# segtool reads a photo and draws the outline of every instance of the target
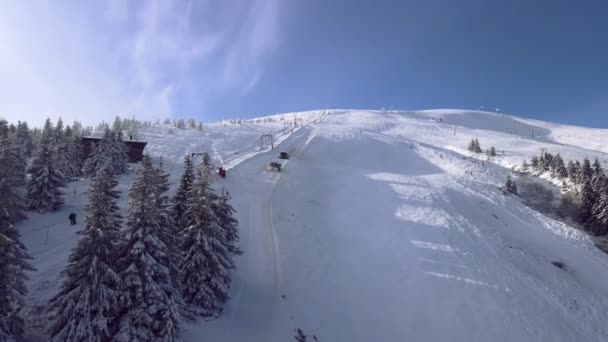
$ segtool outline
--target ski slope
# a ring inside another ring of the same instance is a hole
[[[184,336],[185,341],[292,341],[296,327],[321,341],[608,341],[608,256],[598,251],[586,234],[525,207],[517,197],[505,197],[497,190],[513,167],[544,149],[568,159],[589,157],[607,161],[606,131],[546,123],[493,113],[456,110],[404,111],[331,110],[277,115],[275,121],[252,124],[208,124],[203,132],[154,127],[140,133],[139,139],[149,141],[147,152],[156,158],[163,157],[163,166],[171,172],[171,182],[176,186],[185,154],[208,151],[216,164],[228,167],[228,178],[215,180],[214,188],[230,190],[240,224],[241,244],[245,254],[238,258],[232,293],[222,316],[214,321],[185,323]],[[39,313],[59,285],[58,277],[77,238],[76,229],[82,225],[88,180],[72,183],[64,211],[43,215],[33,214],[18,227],[39,271],[32,273],[29,285],[30,339],[44,341],[44,317]],[[478,138],[483,148],[495,147],[500,155],[490,160],[465,150],[472,138]],[[281,173],[266,171],[266,164],[275,160],[279,151],[288,151],[292,156]],[[126,193],[134,173],[121,177],[122,206],[126,208]],[[273,134],[276,149],[260,145],[261,134]],[[75,228],[66,224],[68,213],[77,212],[81,224]],[[305,126],[286,130],[284,123],[300,117]],[[566,263],[563,270],[551,265],[552,260]]]

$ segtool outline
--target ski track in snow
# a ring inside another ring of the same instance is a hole
[[[181,174],[183,157],[192,153],[209,152],[215,164],[230,170],[226,179],[217,178],[213,187],[230,191],[239,221],[243,256],[238,257],[230,299],[220,319],[184,323],[185,341],[292,341],[296,327],[322,341],[608,341],[608,260],[584,233],[529,209],[514,197],[505,197],[497,191],[512,167],[539,153],[541,148],[560,153],[565,159],[589,157],[607,161],[606,131],[551,124],[499,114],[455,110],[409,111],[329,110],[271,116],[276,122],[205,125],[204,131],[171,129],[163,126],[142,130],[139,139],[150,142],[146,150],[157,160],[162,156],[173,187]],[[46,322],[43,309],[60,284],[59,274],[82,228],[89,180],[71,183],[63,210],[45,215],[32,214],[18,226],[38,271],[31,273],[27,303],[29,341],[46,341],[42,328]],[[465,149],[472,138],[478,138],[484,149],[494,145],[500,154],[494,158],[472,154]],[[293,158],[284,162],[282,173],[266,171],[268,163],[277,159],[279,151],[289,152]],[[126,212],[127,192],[135,172],[120,176],[121,206]],[[275,148],[260,147],[260,135],[273,134]],[[306,126],[287,131],[283,122],[291,122],[301,117]],[[67,214],[77,212],[79,225],[67,226]],[[565,271],[550,265],[556,259],[566,263]],[[594,149],[582,148],[589,136]]]

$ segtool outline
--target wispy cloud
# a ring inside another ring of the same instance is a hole
[[[135,115],[142,118],[160,118],[176,114],[197,115],[196,111],[204,108],[207,97],[217,94],[243,94],[254,88],[262,76],[267,65],[266,60],[279,48],[280,34],[279,19],[281,8],[278,0],[257,0],[238,2],[159,0],[134,1],[114,0],[94,4],[89,2],[36,3],[7,0],[0,15],[0,70],[5,77],[0,78],[0,92],[11,95],[7,101],[0,101],[0,115],[10,119],[28,117],[38,122],[48,115],[93,122],[119,115]],[[199,104],[189,113],[174,113],[182,99]]]

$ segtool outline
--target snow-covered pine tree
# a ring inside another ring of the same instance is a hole
[[[168,248],[170,257],[170,265],[169,265],[171,277],[175,287],[179,289],[179,267],[181,263],[180,237],[178,228],[173,218],[173,214],[171,202],[167,194],[170,188],[169,179],[169,174],[164,171],[162,167],[162,158],[161,158],[159,167],[154,169],[156,179],[153,184],[156,184],[155,203],[157,209],[157,213],[159,217],[160,231],[160,237]],[[180,306],[183,303],[179,302]]]
[[[10,181],[13,186],[20,186],[25,184],[27,164],[27,158],[22,147],[17,140],[16,133],[11,133],[6,124],[6,121],[0,119],[0,148],[4,154],[3,159],[4,158],[3,162],[6,163],[7,168],[11,173]]]
[[[107,128],[105,132],[101,139],[94,147],[85,162],[83,170],[85,175],[90,177],[94,177],[98,171],[104,168],[109,167],[113,167],[111,158],[113,153],[112,146],[113,142],[112,141],[111,131]]]
[[[202,167],[201,172],[207,173],[211,178],[211,174],[213,174],[213,167],[214,167],[212,163],[211,158],[208,153],[204,152],[203,155]]]
[[[229,202],[231,198],[230,194],[226,191],[222,191],[217,201],[212,203],[215,215],[218,219],[219,224],[225,233],[228,246],[228,249],[233,256],[242,255],[243,253],[238,246],[239,242],[238,222],[234,216],[235,211]]]
[[[202,122],[199,122],[198,126],[198,130],[201,131],[203,130],[203,126]]]
[[[565,166],[564,162],[559,153],[553,158],[552,165],[552,173],[554,177],[557,177],[561,179],[566,177],[568,176],[568,172]]]
[[[66,269],[62,273],[64,280],[58,292],[50,301],[50,315],[51,323],[49,331],[51,341],[64,342],[94,341],[96,342],[109,341],[112,335],[111,326],[113,318],[118,314],[119,304],[119,294],[117,290],[119,278],[114,265],[119,239],[121,221],[120,210],[116,202],[120,194],[115,189],[118,183],[113,177],[111,169],[105,168],[99,172],[93,181],[89,193],[89,202],[86,208],[85,229],[81,231],[82,237],[71,252]]]
[[[28,278],[25,272],[34,270],[29,261],[31,258],[27,252],[26,247],[20,242],[20,235],[9,218],[6,211],[0,208],[0,341],[20,340],[23,333],[24,321],[20,315],[20,311],[24,303],[23,298],[27,293],[27,288],[25,282]],[[0,189],[4,190],[5,186],[4,181],[0,180]],[[6,202],[2,198],[0,202]]]
[[[18,121],[16,134],[15,135],[15,143],[21,147],[22,154],[26,157],[31,157],[34,150],[34,146],[32,137],[27,122]]]
[[[582,166],[581,164],[577,159],[575,163],[576,172],[575,177],[577,185],[578,184],[582,184],[583,180],[582,175]]]
[[[533,158],[531,160],[531,166],[534,170],[539,171],[540,171],[540,161],[538,157],[537,156],[533,156]]]
[[[567,165],[567,169],[568,177],[574,184],[576,182],[576,178],[577,172],[576,166],[572,160],[570,160]]]
[[[14,177],[14,171],[7,160],[12,158],[10,151],[0,148],[0,192],[3,196],[0,196],[0,341],[20,340],[23,330],[23,321],[20,315],[20,310],[23,304],[23,296],[28,292],[25,283],[27,279],[25,272],[34,270],[28,261],[30,258],[25,247],[20,240],[20,235],[13,225],[16,221],[25,217],[22,211],[23,207],[21,198],[17,192]]]
[[[124,123],[119,116],[116,116],[112,126],[112,131],[119,132],[117,131],[122,131],[124,128]]]
[[[479,139],[475,139],[475,143],[474,152],[477,153],[482,153],[482,149],[478,140]]]
[[[608,185],[605,177],[603,177],[604,180],[601,185],[602,187],[596,191],[597,195],[597,199],[594,205],[593,209],[593,213],[596,223],[595,227],[587,227],[592,229],[592,233],[596,235],[602,236],[608,234]]]
[[[598,159],[596,158],[593,163],[592,167],[593,171],[593,176],[596,177],[604,173],[600,163]]]
[[[196,123],[194,119],[190,118],[187,123],[188,124],[188,128],[196,128]]]
[[[63,203],[62,192],[60,189],[65,186],[65,179],[62,173],[56,167],[52,159],[53,157],[50,147],[46,144],[41,144],[37,152],[37,155],[29,169],[30,177],[26,185],[27,190],[26,199],[26,204],[28,209],[40,212],[54,211],[60,208]]]
[[[584,178],[582,189],[580,193],[580,200],[581,204],[580,209],[580,222],[584,225],[586,229],[592,230],[593,225],[596,223],[594,218],[593,211],[594,205],[597,200],[596,194],[592,186],[592,181],[590,177]]]
[[[82,173],[83,163],[83,151],[81,141],[81,137],[75,133],[69,125],[65,128],[66,157],[62,168],[65,175],[71,179],[75,178],[80,177]]]
[[[553,160],[554,158],[552,154],[547,152],[545,152],[544,155],[544,170],[545,172],[550,171],[552,171],[553,164]]]
[[[180,179],[180,182],[172,202],[173,205],[172,210],[172,216],[177,227],[178,231],[182,231],[187,225],[189,221],[184,215],[185,215],[188,198],[193,183],[195,179],[194,170],[190,156],[186,156],[184,163],[184,171]]]
[[[191,305],[191,309],[195,314],[205,317],[218,317],[221,313],[223,304],[229,299],[229,292],[231,280],[230,271],[235,267],[225,234],[212,208],[212,190],[210,186],[210,175],[202,171],[200,176],[196,179],[189,197],[187,216],[192,219],[184,233],[182,249],[184,253],[184,259],[180,269],[182,290],[185,302]]]
[[[175,288],[170,271],[171,264],[169,248],[162,239],[161,224],[162,219],[156,205],[158,190],[158,176],[149,156],[145,155],[129,192],[130,201],[127,223],[124,233],[124,240],[117,263],[120,281],[119,285],[121,310],[115,321],[117,325],[117,331],[112,340],[118,342],[141,341],[164,341],[168,342],[181,341],[179,333],[181,322],[179,311],[181,298],[179,290]]]
[[[467,148],[467,150],[472,151],[470,152],[475,152],[476,148],[474,147],[476,146],[475,143],[475,139],[472,139]]]
[[[129,158],[127,154],[127,149],[122,137],[122,131],[111,131],[111,154],[110,159],[112,164],[113,172],[116,174],[120,174],[125,173],[128,169],[128,164]]]
[[[490,150],[490,156],[494,156],[493,157],[497,155],[495,148],[492,146]]]
[[[593,176],[593,169],[591,168],[591,164],[589,158],[585,158],[583,162],[582,166],[580,170],[580,178],[582,182],[584,182],[588,179],[591,180]]]
[[[506,182],[502,189],[503,193],[503,194],[508,195],[513,194],[517,194],[517,188],[516,184],[512,179],[510,175],[508,175],[507,178]]]
[[[522,171],[527,172],[529,169],[529,163],[528,165],[527,160],[524,160],[522,164]]]

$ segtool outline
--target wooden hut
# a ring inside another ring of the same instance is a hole
[[[143,158],[143,152],[147,142],[127,140],[124,142],[126,146],[126,151],[129,158],[129,162],[133,163],[141,161]],[[82,137],[82,145],[86,156],[90,155],[94,147],[101,139],[100,137]]]

